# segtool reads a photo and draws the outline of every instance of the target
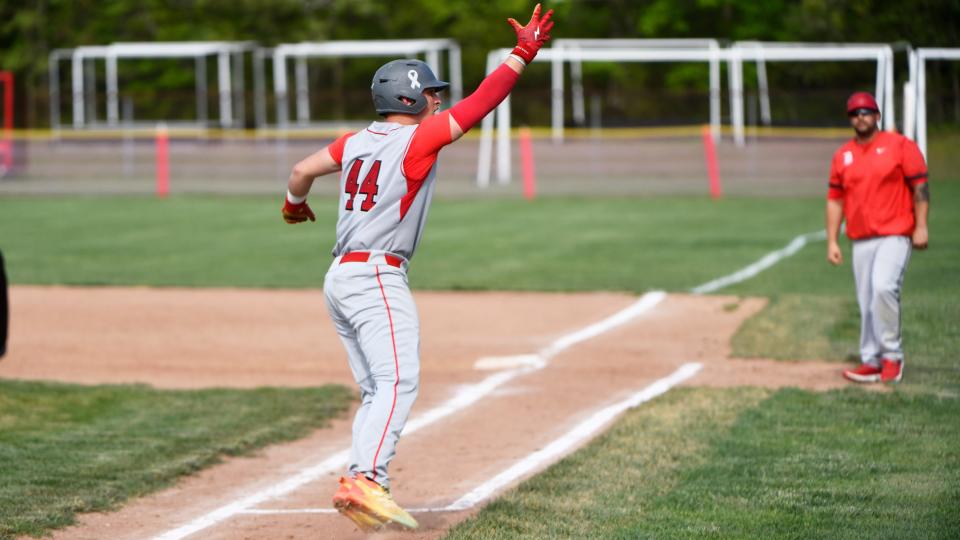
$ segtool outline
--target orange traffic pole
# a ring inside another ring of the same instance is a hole
[[[715,146],[710,126],[704,125],[702,131],[702,137],[709,182],[711,197],[717,199],[722,196],[721,185],[718,163]]]
[[[157,128],[155,140],[156,191],[156,195],[161,198],[166,197],[169,193],[169,137],[165,124],[160,124]]]

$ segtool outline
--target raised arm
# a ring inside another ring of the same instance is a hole
[[[551,19],[553,12],[552,8],[541,18],[541,5],[537,4],[527,25],[521,26],[514,18],[509,18],[508,22],[516,32],[517,44],[505,62],[482,82],[475,92],[452,107],[449,111],[449,119],[451,142],[458,139],[501,103],[511,91],[519,75],[534,58],[540,49],[550,38],[550,31],[554,24]]]
[[[552,9],[540,18],[541,5],[537,4],[527,25],[522,27],[513,19],[507,19],[517,34],[517,44],[507,59],[493,72],[484,79],[475,91],[448,110],[424,120],[413,137],[403,165],[408,180],[421,181],[426,177],[435,160],[440,149],[458,139],[501,103],[510,92],[527,64],[533,60],[539,50],[550,37]]]
[[[508,58],[493,72],[484,79],[475,91],[448,110],[423,120],[412,140],[403,165],[405,174],[410,181],[422,181],[427,175],[441,149],[459,138],[502,102],[510,92],[527,64],[531,62],[544,43],[550,39],[552,9],[540,18],[540,4],[536,5],[528,25],[522,27],[514,19],[507,19],[517,34],[517,44]]]

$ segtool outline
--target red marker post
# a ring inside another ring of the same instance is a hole
[[[536,195],[536,185],[535,168],[532,144],[532,138],[531,129],[524,127],[519,129],[519,137],[522,168],[524,197],[528,200],[533,200]]]
[[[156,177],[156,196],[162,198],[166,197],[169,193],[169,138],[166,126],[162,123],[157,126],[155,138],[155,155]]]
[[[709,182],[711,197],[716,200],[722,196],[721,185],[718,163],[715,146],[710,125],[705,125],[702,129],[702,137]]]
[[[0,138],[0,155],[2,155],[2,164],[4,172],[12,169],[13,165],[13,128],[14,82],[13,73],[8,71],[0,71],[0,85],[3,89],[3,125],[2,138]]]

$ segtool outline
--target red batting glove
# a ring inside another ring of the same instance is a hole
[[[284,219],[288,224],[292,224],[304,222],[308,219],[311,221],[315,221],[315,215],[308,205],[306,201],[295,205],[286,199],[282,208],[282,214]]]
[[[534,9],[531,19],[526,26],[521,26],[514,18],[509,18],[508,21],[514,29],[517,35],[517,44],[512,53],[522,59],[527,65],[531,63],[539,50],[550,37],[549,33],[554,24],[550,19],[553,13],[552,9],[548,10],[544,17],[540,19],[541,6],[539,2]]]

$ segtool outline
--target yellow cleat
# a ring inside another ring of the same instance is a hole
[[[384,524],[373,516],[363,513],[360,509],[347,505],[343,507],[338,507],[338,511],[356,524],[361,531],[368,532],[374,532],[380,530]]]
[[[395,524],[408,529],[416,529],[418,525],[417,521],[394,501],[389,492],[377,483],[361,475],[354,478],[340,478],[340,487],[334,496],[333,503],[338,510],[365,531],[374,531],[385,525]]]

